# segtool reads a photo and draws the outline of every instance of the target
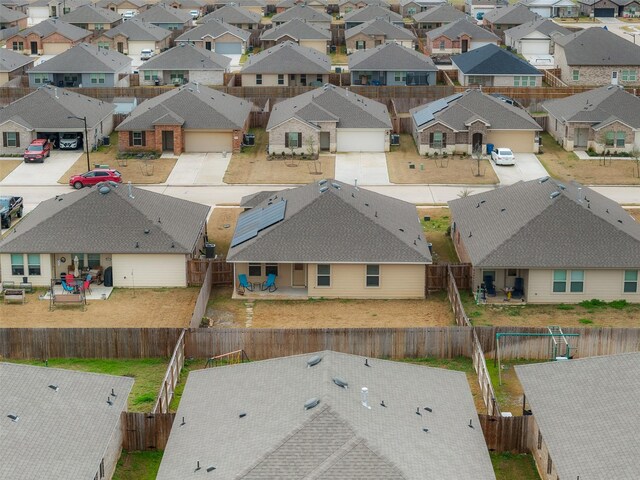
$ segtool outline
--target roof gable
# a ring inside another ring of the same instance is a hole
[[[185,32],[176,39],[177,42],[184,41],[196,41],[204,39],[206,37],[217,38],[223,35],[228,34],[234,35],[244,42],[248,41],[251,35],[250,33],[218,19],[212,18],[207,22],[199,25],[192,29],[190,29]]]
[[[229,57],[186,43],[180,43],[180,44],[153,57],[142,64],[139,68],[140,71],[151,70],[179,70],[202,71],[226,71],[232,61]]]
[[[254,73],[280,73],[293,74],[297,73],[316,74],[330,73],[331,66],[329,57],[313,49],[301,46],[290,41],[285,41],[251,56],[245,63],[241,70],[241,74]]]
[[[349,56],[349,70],[353,71],[362,70],[395,71],[401,70],[408,71],[437,71],[437,68],[430,57],[416,51],[400,45],[394,42],[384,43],[374,48],[355,52]]]
[[[527,7],[519,4],[501,7],[491,10],[485,14],[484,19],[488,22],[494,24],[520,24],[531,21],[532,21],[540,17],[537,14],[533,12]]]
[[[77,45],[30,69],[27,73],[105,73],[114,74],[120,72],[124,69],[129,67],[132,61],[129,57],[113,50],[103,50],[94,45],[82,43]]]
[[[451,59],[452,63],[465,75],[517,75],[542,76],[542,73],[530,64],[512,53],[493,44],[490,44],[474,49],[460,55],[453,56]]]
[[[461,37],[462,35],[466,35],[475,40],[480,40],[484,39],[499,42],[499,37],[493,33],[477,25],[466,18],[463,18],[441,26],[426,33],[428,37],[433,40],[441,36],[445,36],[450,39],[455,39]]]
[[[276,23],[285,22],[294,19],[300,19],[308,22],[325,23],[329,24],[332,20],[332,17],[326,13],[307,6],[303,4],[300,4],[287,9],[284,12],[277,14],[272,17],[272,22]]]
[[[636,45],[603,28],[586,28],[578,32],[563,36],[555,39],[556,47],[564,48],[564,55],[568,65],[598,66],[602,65],[625,66],[629,65],[640,66],[640,45]]]
[[[90,23],[104,23],[109,24],[121,21],[122,18],[120,14],[111,10],[97,7],[92,4],[87,4],[79,7],[60,17],[60,20],[69,23],[79,23],[83,24]]]
[[[123,35],[131,41],[137,41],[148,40],[159,41],[171,36],[172,32],[151,23],[141,21],[137,17],[126,21],[111,29],[104,32],[105,36],[112,38],[118,35]]]
[[[233,4],[227,4],[221,8],[217,9],[203,17],[199,21],[199,23],[206,23],[214,18],[230,24],[259,24],[262,17],[258,14]]]
[[[297,41],[304,40],[331,40],[331,34],[329,30],[322,27],[318,27],[299,19],[295,18],[282,24],[266,30],[261,34],[261,40],[272,40],[276,41],[285,36],[293,38]]]

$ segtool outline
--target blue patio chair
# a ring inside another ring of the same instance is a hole
[[[242,288],[242,289],[243,290],[238,293],[244,294],[245,290],[249,291],[253,291],[253,286],[248,280],[246,274],[239,274],[238,278],[239,280],[239,289]]]
[[[63,293],[66,292],[73,293],[74,291],[74,287],[67,284],[65,280],[62,280],[61,283],[63,289]]]
[[[275,292],[277,289],[276,283],[275,285],[276,275],[272,273],[267,276],[266,282],[265,280],[262,285],[262,291],[268,290],[270,292]]]

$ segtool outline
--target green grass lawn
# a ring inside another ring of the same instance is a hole
[[[161,461],[163,455],[163,451],[128,452],[123,450],[120,458],[118,461],[114,475],[112,480],[155,480]]]
[[[124,360],[118,359],[95,359],[69,358],[67,359],[48,359],[48,366],[58,368],[113,375],[133,377],[135,381],[128,400],[129,411],[136,412],[149,412],[153,406],[166,371],[168,363],[167,359],[157,358]],[[39,360],[9,360],[14,363],[44,366],[43,362]]]
[[[526,454],[498,453],[490,452],[490,455],[496,477],[497,480],[540,480],[532,455]]]

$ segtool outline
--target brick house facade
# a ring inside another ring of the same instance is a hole
[[[488,132],[487,125],[480,120],[476,120],[468,126],[468,131],[456,132],[444,125],[439,123],[432,125],[419,132],[414,123],[412,134],[420,155],[439,153],[461,153],[472,154],[474,140],[479,140],[484,152],[486,149],[486,145]],[[477,133],[478,137],[474,137]]]
[[[411,49],[414,49],[414,40],[397,40],[382,34],[374,35],[369,35],[362,33],[358,33],[345,40],[347,52],[349,54],[359,50],[364,50],[374,48],[382,44],[387,43],[394,42]],[[358,42],[362,42],[359,45]]]
[[[462,50],[462,44],[465,39],[467,41],[467,45],[471,46],[471,37],[463,33],[459,38],[451,39],[444,35],[441,35],[434,38],[433,39],[427,35],[425,45],[426,53],[433,55],[450,55],[463,53]]]
[[[592,123],[567,122],[566,123],[550,114],[548,118],[546,131],[557,141],[562,145],[565,150],[570,151],[578,149],[592,149],[600,153],[606,150],[613,152],[620,151],[629,151],[633,150],[636,137],[640,138],[640,132],[619,121],[615,121],[595,131]],[[586,145],[576,145],[576,141],[586,141]]]
[[[54,33],[46,37],[42,37],[34,32],[24,36],[17,34],[8,38],[6,42],[6,47],[19,53],[32,54],[32,42],[36,42],[37,54],[41,55],[45,54],[45,45],[52,44],[56,44],[56,53],[60,53],[73,47],[78,44],[91,41],[91,32],[85,37],[76,41],[71,40],[58,33]],[[61,49],[61,45],[66,45],[67,48]]]
[[[291,147],[287,137],[291,133],[300,133],[297,142],[298,146],[293,149],[294,153],[299,154],[308,154],[311,147],[316,154],[320,151],[320,132],[329,132],[329,152],[336,152],[337,136],[336,122],[318,122],[318,128],[315,128],[305,122],[292,118],[269,131],[269,153],[278,154],[284,153],[291,154]]]

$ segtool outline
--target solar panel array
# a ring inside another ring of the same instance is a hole
[[[452,102],[460,97],[464,94],[458,93],[445,98],[439,99],[429,104],[422,109],[417,111],[413,114],[414,119],[417,125],[420,126],[434,119],[435,113],[439,112],[448,106]]]
[[[263,208],[255,208],[240,216],[231,243],[231,248],[248,240],[257,236],[258,232],[284,219],[286,207],[286,200],[282,199]]]

